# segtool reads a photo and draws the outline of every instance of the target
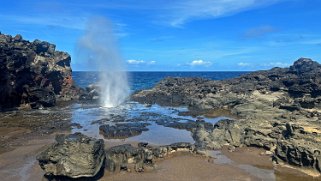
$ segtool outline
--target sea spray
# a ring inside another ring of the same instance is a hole
[[[107,107],[114,107],[119,105],[125,101],[128,96],[129,92],[129,88],[128,83],[127,74],[125,70],[125,65],[117,47],[117,43],[113,33],[113,28],[111,23],[105,18],[100,17],[91,19],[88,24],[84,35],[80,39],[77,47],[78,51],[79,58],[82,60],[86,60],[88,66],[96,68],[99,72],[99,80],[98,84],[101,89],[101,99],[100,99],[102,106]]]

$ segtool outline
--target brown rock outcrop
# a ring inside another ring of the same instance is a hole
[[[72,76],[71,75],[72,71],[70,66],[71,58],[68,53],[55,50],[56,46],[47,42],[38,40],[31,42],[23,39],[21,35],[17,35],[13,37],[9,35],[0,34],[0,109],[16,107],[22,104],[30,104],[32,108],[46,107],[55,105],[57,98],[61,100],[69,100],[76,97],[78,89],[73,84]]]

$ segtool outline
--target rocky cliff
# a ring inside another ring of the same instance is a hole
[[[300,167],[310,167],[321,173],[321,70],[321,65],[313,60],[305,58],[301,58],[288,68],[274,68],[270,70],[250,73],[237,78],[227,80],[217,81],[207,80],[199,78],[168,78],[162,81],[150,90],[144,90],[137,93],[132,96],[133,100],[143,103],[152,104],[156,103],[161,105],[174,106],[184,105],[189,107],[191,111],[201,112],[218,112],[221,110],[228,110],[232,116],[238,118],[234,120],[223,120],[214,125],[214,128],[209,130],[201,127],[192,130],[196,145],[208,149],[218,149],[227,144],[231,146],[250,146],[261,147],[270,150],[273,154],[274,161],[277,163],[285,162]]]
[[[47,42],[38,40],[31,42],[23,39],[21,35],[17,35],[13,37],[9,35],[0,34],[0,109],[16,107],[22,104],[30,105],[33,108],[46,107],[55,105],[56,99],[67,100],[73,99],[77,94],[77,88],[73,85],[73,81],[71,75],[72,71],[70,66],[71,58],[69,54],[67,53],[55,50],[56,46]]]

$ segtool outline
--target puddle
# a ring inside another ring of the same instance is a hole
[[[219,151],[207,151],[207,155],[211,157],[215,158],[214,163],[219,164],[223,164],[232,165],[230,166],[236,167],[245,171],[251,175],[256,177],[262,180],[267,181],[272,181],[276,180],[275,176],[274,171],[273,169],[265,169],[259,168],[255,166],[247,164],[239,164],[234,162],[226,156]]]
[[[194,141],[192,137],[190,132],[185,130],[180,130],[172,128],[156,125],[158,124],[152,123],[152,125],[148,126],[149,131],[144,132],[140,135],[126,139],[130,141],[143,142],[147,142],[154,145],[167,145],[172,143],[181,142],[185,142],[194,143]]]
[[[72,133],[79,132],[92,137],[104,139],[102,135],[99,132],[99,126],[102,124],[107,124],[112,125],[116,123],[108,120],[116,116],[120,116],[124,118],[125,122],[121,120],[121,123],[132,122],[146,122],[152,124],[146,128],[150,129],[144,132],[140,135],[121,140],[122,141],[148,142],[151,144],[160,145],[169,144],[177,142],[184,142],[195,143],[189,131],[166,127],[156,124],[155,122],[160,119],[164,119],[173,122],[185,123],[189,121],[194,121],[197,119],[190,116],[180,116],[179,113],[188,109],[184,107],[162,107],[157,105],[147,106],[134,102],[130,102],[115,108],[103,108],[93,104],[84,105],[76,104],[71,107],[72,115],[72,123],[80,124],[82,128],[72,127]],[[201,118],[208,122],[214,124],[218,121],[225,117],[211,118]],[[96,121],[106,119],[102,121]]]
[[[207,153],[207,157],[208,156],[215,158],[215,163],[220,164],[232,164],[233,162],[233,161],[221,153],[221,151],[217,151],[213,150],[214,151],[210,150],[212,151],[207,151],[206,155]]]
[[[20,177],[21,181],[27,181],[31,179],[29,174],[27,173],[30,172],[30,169],[31,171],[33,166],[37,164],[37,160],[34,158],[28,160],[27,161],[23,166],[18,172],[18,174]]]

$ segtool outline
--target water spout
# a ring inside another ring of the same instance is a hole
[[[129,89],[127,75],[124,62],[118,50],[116,41],[113,33],[113,29],[111,23],[107,19],[103,18],[95,18],[90,20],[87,26],[86,31],[79,41],[78,46],[79,52],[82,56],[81,59],[86,58],[89,66],[94,66],[99,72],[99,80],[98,84],[101,90],[100,100],[102,107],[114,107],[119,105],[125,101],[129,93]]]

